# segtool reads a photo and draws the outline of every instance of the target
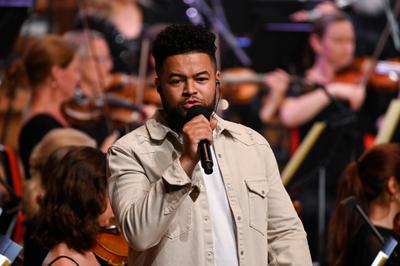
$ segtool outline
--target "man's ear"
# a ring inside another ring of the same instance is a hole
[[[221,75],[219,70],[217,70],[216,73],[216,80],[221,81]]]

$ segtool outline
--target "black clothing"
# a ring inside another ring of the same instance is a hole
[[[36,224],[36,221],[34,217],[33,219],[25,222],[24,246],[24,264],[27,266],[41,266],[49,250],[46,248],[34,237],[33,236]]]
[[[96,120],[80,124],[69,121],[72,127],[80,131],[85,133],[96,141],[97,147],[100,147],[105,139],[111,132],[112,129],[108,126],[106,119],[103,116]],[[83,110],[87,110],[87,106],[91,106],[91,102],[95,103],[96,109],[92,109],[88,111],[96,111],[103,113],[104,109],[102,105],[96,105],[97,99],[93,100],[86,96],[81,90],[82,89],[77,89],[75,92],[73,97],[69,101],[73,103],[73,105],[82,106]],[[105,100],[99,99],[99,102],[103,102]]]
[[[48,266],[51,266],[52,264],[60,259],[65,258],[73,262],[78,266],[80,265],[75,261],[75,260],[70,257],[61,255],[61,256],[56,257],[56,258],[49,263]]]
[[[356,160],[363,150],[363,143],[357,114],[351,111],[346,102],[333,101],[311,120],[299,127],[301,139],[304,139],[307,134],[314,124],[321,121],[326,123],[326,127],[318,138],[291,181],[288,186],[288,191],[292,198],[299,200],[302,204],[302,211],[300,216],[308,236],[308,240],[313,260],[317,259],[318,248],[323,247],[323,243],[318,243],[318,187],[320,179],[320,170],[322,166],[325,171],[326,182],[325,189],[326,204],[325,215],[325,229],[329,221],[330,215],[334,207],[338,180],[343,170],[350,162]],[[301,93],[288,92],[290,96],[299,96]]]
[[[356,236],[354,242],[350,248],[347,259],[343,266],[354,266],[352,265],[364,266],[371,265],[377,255],[382,248],[382,245],[374,234],[368,226],[365,223],[360,229]],[[396,238],[393,231],[382,227],[376,226],[377,230],[383,237],[386,241],[390,237],[394,237],[400,243],[400,239]],[[389,259],[384,265],[388,266],[400,265],[400,258],[396,258],[392,255]],[[400,247],[399,245],[395,248],[395,252],[400,256]]]
[[[29,169],[29,159],[32,152],[34,148],[42,139],[48,132],[54,129],[64,127],[61,123],[52,116],[48,114],[39,114],[29,119],[22,128],[19,135],[19,152],[24,168],[25,172],[25,176],[28,180],[30,178]]]

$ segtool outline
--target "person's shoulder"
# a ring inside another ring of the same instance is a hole
[[[234,138],[249,145],[252,144],[264,144],[269,146],[268,142],[265,137],[253,129],[244,125],[219,118],[219,123],[221,123],[223,128],[229,132]]]
[[[25,125],[29,126],[30,125],[53,125],[56,127],[62,127],[61,123],[55,118],[49,114],[41,113],[43,114],[38,114],[34,116],[27,121]]]
[[[111,147],[134,147],[141,144],[146,140],[149,138],[147,132],[146,126],[145,125],[141,125],[141,126],[137,128],[126,134],[117,140]]]
[[[39,114],[34,116],[25,122],[21,129],[20,133],[20,137],[25,138],[29,137],[30,138],[36,138],[33,136],[39,136],[40,138],[42,137],[48,132],[53,129],[58,128],[62,128],[63,126],[60,122],[50,115],[46,114]]]

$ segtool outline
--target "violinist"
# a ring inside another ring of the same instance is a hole
[[[101,34],[94,31],[83,32],[79,31],[72,31],[67,33],[62,37],[77,47],[80,62],[79,67],[81,78],[78,89],[73,99],[69,100],[77,102],[87,100],[88,104],[91,103],[95,104],[97,100],[104,96],[106,85],[111,77],[111,70],[113,65],[108,46]],[[118,136],[118,132],[113,132],[105,120],[104,115],[98,119],[89,119],[73,126],[85,132],[95,139],[102,150],[106,151],[111,144],[115,141]],[[102,112],[104,112],[103,108],[100,104],[97,109]]]
[[[328,220],[330,211],[333,207],[338,177],[345,166],[359,154],[362,152],[363,146],[356,112],[361,108],[365,95],[365,88],[357,83],[340,82],[336,81],[338,77],[337,71],[352,63],[355,45],[354,38],[354,30],[350,20],[344,13],[336,13],[331,15],[326,15],[316,22],[309,38],[309,43],[315,54],[314,64],[306,71],[305,76],[306,83],[311,84],[311,89],[307,91],[299,91],[289,90],[288,96],[284,101],[281,109],[280,116],[283,124],[290,128],[298,127],[300,138],[304,138],[316,121],[323,121],[327,123],[327,127],[315,143],[307,157],[294,177],[294,185],[288,187],[292,197],[302,201],[304,206],[302,214],[303,223],[308,234],[311,251],[314,259],[318,249],[324,243],[318,243],[317,222],[317,203],[319,172],[322,166],[326,173],[326,220]]]
[[[92,98],[99,96],[105,89],[106,84],[110,76],[111,71],[113,67],[113,60],[110,55],[109,48],[103,36],[99,33],[95,31],[90,31],[86,32],[80,31],[71,31],[64,34],[63,38],[77,46],[80,63],[79,70],[80,68],[81,78],[79,85],[80,93],[87,97]]]
[[[46,247],[50,250],[42,264],[43,266],[58,265],[86,265],[95,266],[100,265],[92,251],[96,243],[96,237],[101,227],[110,225],[112,214],[111,208],[108,202],[106,170],[106,155],[95,148],[87,147],[65,147],[52,154],[43,169],[43,177],[46,182],[46,190],[37,218],[37,226],[35,230],[35,236]],[[65,154],[60,156],[59,153]]]
[[[32,41],[27,47],[22,59],[15,62],[15,70],[21,74],[15,75],[22,82],[22,77],[27,77],[28,86],[31,90],[31,94],[30,103],[24,118],[23,124],[19,136],[19,150],[25,171],[26,176],[29,180],[29,157],[35,145],[50,131],[55,128],[66,127],[68,124],[61,112],[61,104],[66,100],[72,97],[76,86],[80,79],[79,64],[79,59],[73,46],[58,36],[49,35]]]
[[[341,176],[338,188],[337,200],[337,204],[330,223],[329,240],[329,255],[330,265],[335,266],[360,265],[360,266],[371,265],[378,253],[382,249],[382,245],[356,211],[348,208],[340,203],[340,201],[350,196],[356,196],[360,205],[367,214],[372,223],[385,240],[390,237],[394,237],[398,241],[400,241],[400,236],[394,232],[398,231],[394,223],[396,216],[400,211],[400,144],[381,144],[373,147],[362,155],[358,160],[349,164]],[[400,265],[400,260],[392,255],[385,265]],[[400,255],[400,249],[398,245],[395,250]]]

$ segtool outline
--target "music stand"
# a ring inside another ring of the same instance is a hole
[[[336,148],[343,140],[347,127],[353,125],[355,117],[353,113],[349,112],[345,112],[340,102],[334,101],[333,102],[343,113],[332,121],[314,123],[313,127],[309,131],[302,143],[294,155],[285,168],[282,174],[283,183],[286,187],[307,157],[309,156],[310,152],[320,138],[327,127],[331,127],[332,129],[336,129],[340,128],[335,136],[335,140],[332,144],[332,148],[330,150],[318,164],[309,171],[302,175],[304,177],[313,175],[314,171],[317,171],[318,185],[318,216],[317,220],[318,228],[318,260],[323,263],[324,253],[325,231],[326,217],[325,219],[327,196],[326,192],[327,180],[326,173],[328,164],[335,153]]]
[[[398,124],[400,116],[400,99],[395,99],[391,101],[382,126],[378,132],[377,136],[375,140],[375,144],[388,143],[392,138],[395,130]]]
[[[9,265],[16,260],[19,254],[22,250],[22,246],[19,245],[3,235],[0,235],[0,265]]]

